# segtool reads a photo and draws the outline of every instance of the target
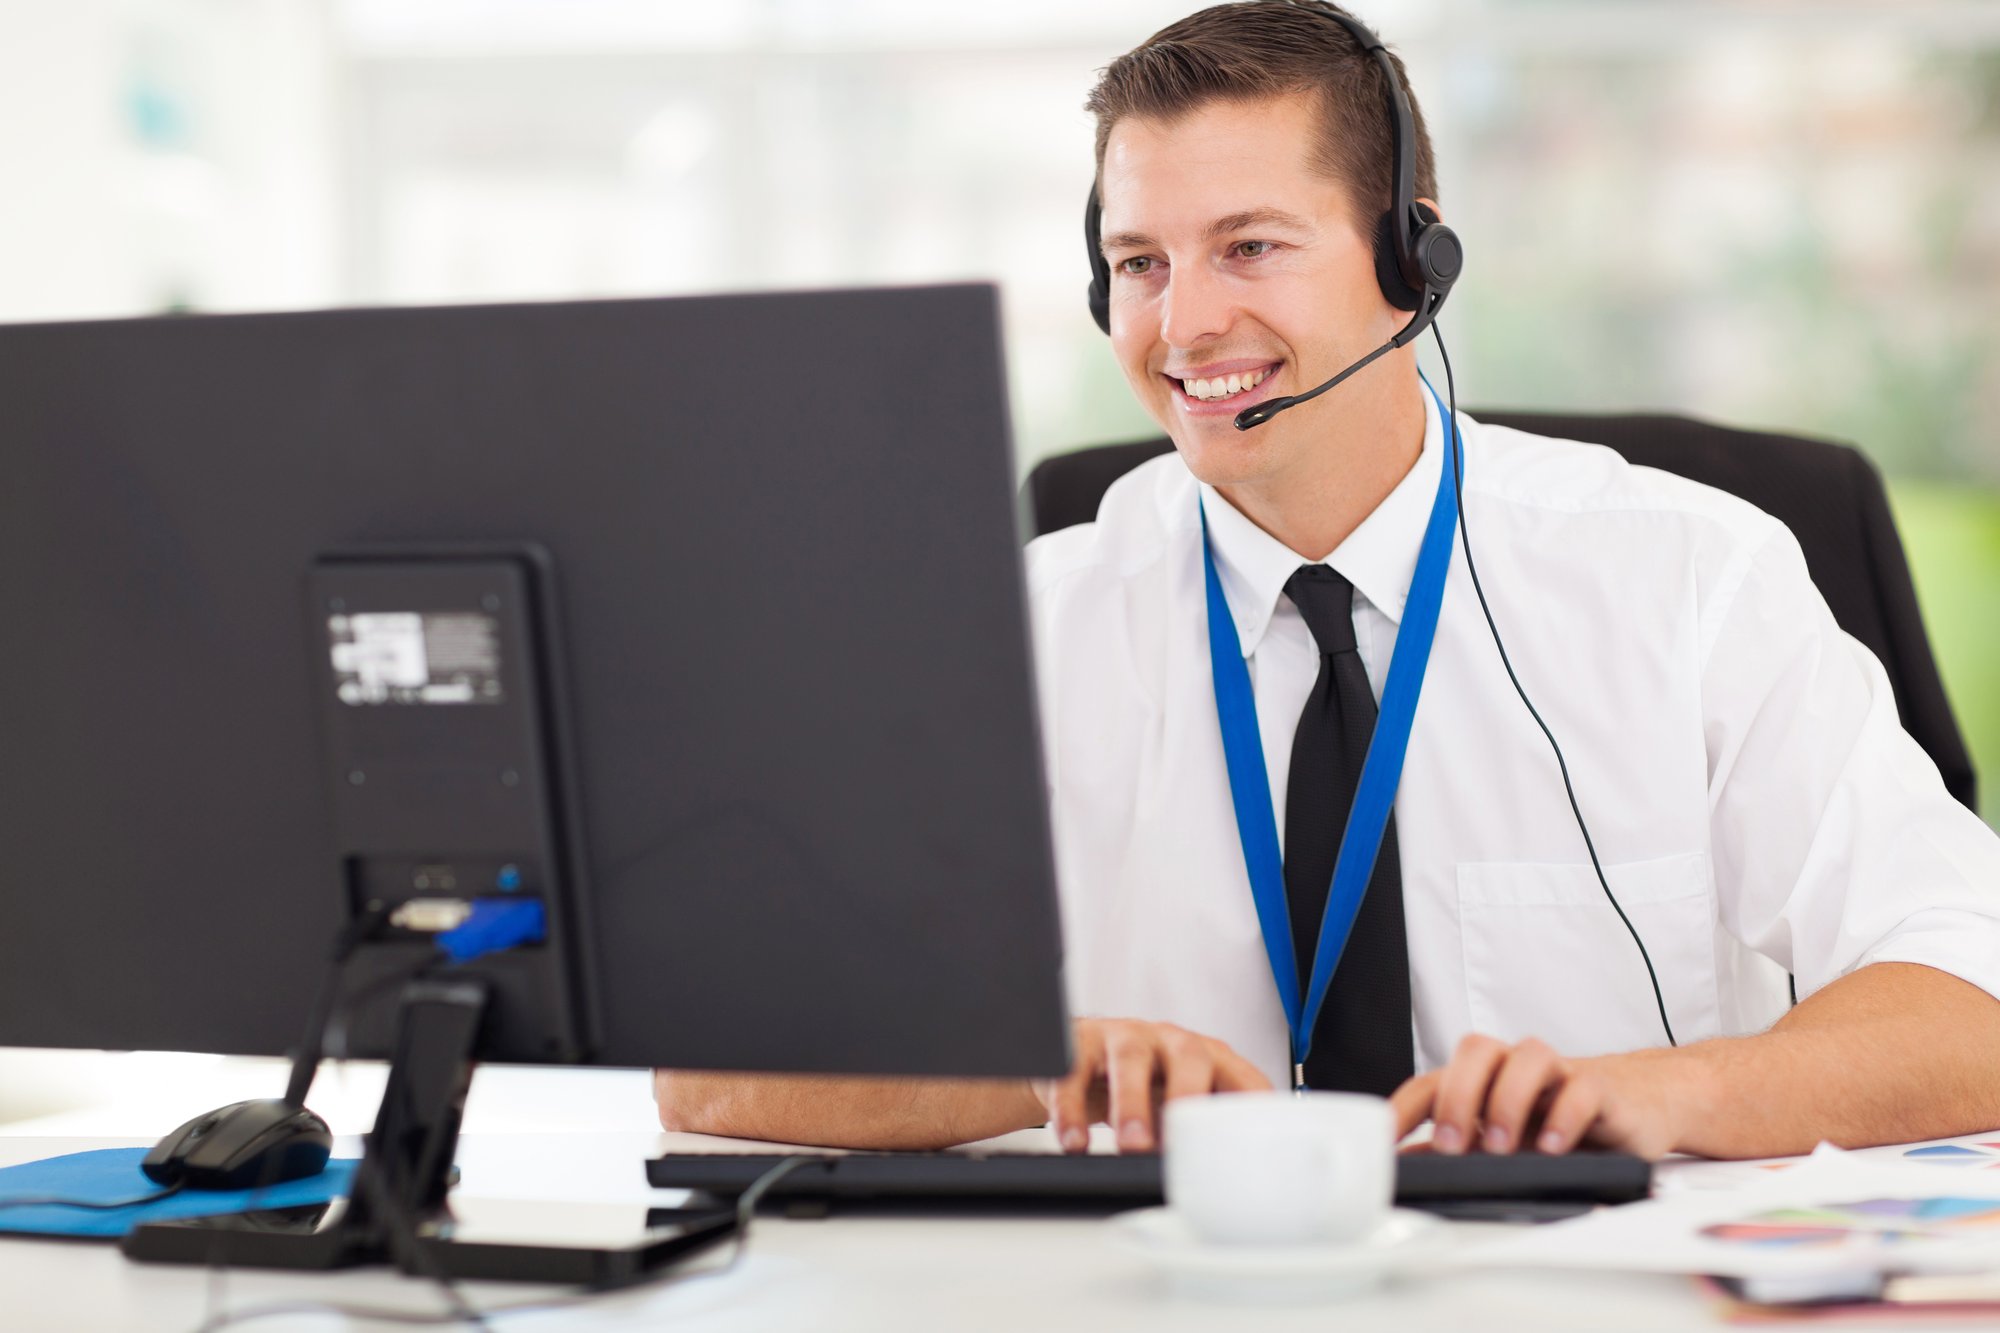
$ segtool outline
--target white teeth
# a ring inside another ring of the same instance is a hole
[[[1185,392],[1191,397],[1203,401],[1214,401],[1253,389],[1267,378],[1270,372],[1269,367],[1247,374],[1238,373],[1207,379],[1182,380]]]

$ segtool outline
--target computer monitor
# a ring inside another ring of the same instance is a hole
[[[297,1047],[338,933],[357,938],[343,993],[353,1055],[392,1053],[395,987],[473,907],[534,904],[542,923],[529,942],[449,971],[481,988],[463,1055],[484,1060],[860,1074],[1051,1076],[1068,1063],[1058,924],[1026,622],[995,290],[961,287],[152,319],[1,328],[0,648],[0,1044],[278,1054]]]

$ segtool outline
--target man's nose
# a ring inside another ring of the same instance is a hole
[[[1233,322],[1235,311],[1233,298],[1220,276],[1195,265],[1185,268],[1177,266],[1172,272],[1162,299],[1161,318],[1161,338],[1169,346],[1187,348],[1224,333]]]

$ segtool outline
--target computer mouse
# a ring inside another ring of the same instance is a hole
[[[196,1116],[163,1138],[142,1161],[142,1172],[156,1183],[198,1190],[235,1190],[252,1189],[315,1175],[323,1170],[331,1151],[332,1137],[326,1122],[313,1112],[280,1099],[245,1100]]]

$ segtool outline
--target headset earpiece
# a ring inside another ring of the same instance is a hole
[[[1084,223],[1086,246],[1092,277],[1088,292],[1088,304],[1093,319],[1102,332],[1110,334],[1109,304],[1110,268],[1101,251],[1101,206],[1097,190],[1093,184],[1087,202]]]
[[[1412,205],[1414,228],[1408,265],[1403,264],[1396,253],[1392,210],[1382,213],[1374,237],[1374,260],[1379,285],[1386,299],[1399,310],[1416,311],[1421,303],[1423,286],[1441,298],[1458,278],[1463,262],[1462,247],[1454,231],[1439,221],[1436,212],[1420,201]]]
[[[1420,202],[1412,207],[1424,223],[1412,237],[1412,257],[1418,276],[1441,299],[1456,281],[1462,270],[1463,262],[1462,245],[1452,228],[1438,221],[1436,212]]]
[[[1378,284],[1384,296],[1396,309],[1414,312],[1422,302],[1421,290],[1412,286],[1403,273],[1394,238],[1394,210],[1385,210],[1380,216],[1374,237],[1373,254]]]

